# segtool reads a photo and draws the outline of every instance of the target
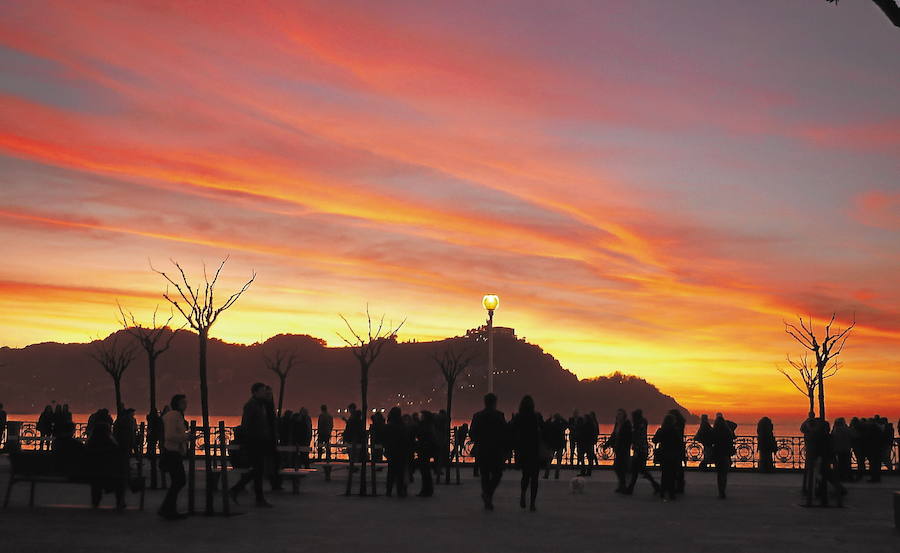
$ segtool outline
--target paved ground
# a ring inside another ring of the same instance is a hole
[[[798,474],[732,474],[729,500],[716,499],[714,473],[688,472],[688,493],[677,502],[661,503],[644,483],[631,498],[612,493],[613,473],[601,471],[588,481],[584,495],[571,495],[566,472],[560,481],[542,481],[537,513],[523,512],[518,508],[518,472],[508,471],[496,498],[497,510],[489,513],[481,509],[478,484],[470,475],[460,486],[438,486],[435,498],[343,498],[343,480],[326,483],[318,475],[303,484],[299,497],[286,492],[269,495],[276,508],[268,510],[243,507],[245,514],[229,518],[196,516],[180,522],[161,521],[154,513],[162,492],[150,491],[145,512],[86,509],[88,489],[80,485],[38,485],[36,509],[27,508],[27,484],[18,484],[9,509],[0,512],[0,551],[13,553],[46,552],[192,552],[291,551],[390,553],[411,551],[480,553],[485,552],[722,552],[791,551],[893,553],[900,551],[900,534],[893,529],[892,490],[900,488],[900,477],[888,477],[880,484],[853,484],[844,509],[799,508]],[[6,490],[6,473],[0,473],[0,489]]]

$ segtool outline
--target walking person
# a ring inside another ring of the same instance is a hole
[[[403,419],[400,407],[393,407],[388,414],[387,421],[384,428],[383,439],[384,450],[387,462],[386,495],[390,497],[396,486],[397,496],[401,498],[407,497],[407,472],[409,468],[409,460],[413,446],[413,440],[408,428]]]
[[[669,412],[673,417],[675,421],[675,426],[678,431],[681,447],[681,460],[676,471],[676,489],[677,493],[684,493],[685,489],[685,468],[687,460],[687,452],[685,444],[685,434],[686,420],[682,412],[678,409],[671,409]]]
[[[420,472],[421,480],[421,487],[417,497],[433,497],[434,490],[432,474],[432,463],[438,454],[438,441],[435,417],[431,411],[422,411],[420,421],[416,427],[415,444],[416,461]]]
[[[530,490],[528,506],[533,513],[536,509],[536,501],[541,463],[542,435],[543,422],[540,415],[536,412],[533,398],[527,394],[521,400],[518,411],[511,420],[511,431],[516,463],[522,474],[520,486],[521,490],[520,507],[526,509],[526,491]]]
[[[481,496],[485,509],[493,510],[493,500],[494,494],[502,478],[503,467],[507,446],[507,430],[505,417],[503,413],[497,409],[497,396],[490,393],[484,396],[484,402],[485,408],[474,415],[470,427],[470,435],[476,449],[476,464],[479,468],[482,492]]]
[[[633,454],[631,458],[630,469],[631,476],[630,481],[625,491],[629,495],[633,493],[638,477],[641,476],[649,481],[653,488],[655,494],[660,493],[660,486],[647,469],[647,463],[649,455],[649,449],[647,432],[648,422],[643,416],[641,409],[637,409],[632,412],[632,446]]]
[[[757,427],[757,443],[759,454],[759,471],[762,473],[769,473],[774,472],[774,455],[777,450],[777,443],[774,434],[774,427],[770,417],[762,417],[759,421]]]
[[[661,468],[660,496],[664,502],[676,499],[676,479],[678,466],[681,462],[681,444],[675,419],[671,414],[667,414],[664,418],[662,425],[657,429],[652,440],[656,446],[654,456]]]
[[[263,481],[266,465],[266,458],[275,451],[275,437],[268,413],[268,393],[265,384],[257,382],[251,386],[251,398],[244,404],[240,428],[240,447],[245,450],[251,470],[243,473],[240,479],[230,490],[231,499],[237,503],[238,496],[244,489],[247,483],[253,482],[256,503],[257,507],[268,508],[273,506],[265,499],[263,492]]]
[[[731,466],[732,458],[735,452],[735,437],[734,430],[721,413],[718,413],[712,428],[712,439],[711,443],[716,470],[718,495],[719,499],[725,499],[727,486],[728,474]]]
[[[188,442],[188,425],[184,416],[187,405],[186,395],[177,394],[172,397],[170,404],[170,409],[162,418],[161,422],[160,437],[164,437],[160,461],[160,469],[169,475],[169,487],[158,512],[161,517],[172,520],[185,519],[186,515],[178,513],[177,508],[178,495],[186,483],[186,478],[183,461],[187,454]]]
[[[627,493],[627,474],[630,462],[630,451],[632,444],[632,429],[631,424],[624,409],[617,410],[613,432],[605,443],[603,447],[612,447],[614,454],[614,460],[613,467],[616,475],[617,481],[616,493]]]

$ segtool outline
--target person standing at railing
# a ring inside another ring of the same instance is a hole
[[[164,499],[158,511],[159,516],[169,519],[181,519],[187,516],[177,512],[178,495],[186,483],[186,478],[183,461],[188,451],[189,436],[188,425],[184,416],[187,405],[186,395],[182,394],[177,394],[172,397],[169,405],[170,409],[162,416],[161,423],[162,448],[159,468],[169,475],[170,483]]]
[[[54,413],[53,408],[49,405],[47,405],[42,412],[36,424],[36,428],[40,435],[41,439],[39,448],[44,450],[44,443],[52,436],[53,430]]]
[[[562,463],[566,442],[566,430],[567,424],[560,414],[555,413],[549,421],[545,421],[544,430],[547,445],[551,448],[551,458],[545,467],[544,479],[548,479],[553,458],[555,458],[557,465],[555,475],[555,479],[559,479],[559,467]]]
[[[7,412],[6,412],[2,403],[0,403],[0,452],[4,449],[5,445],[6,431],[7,427],[8,417]]]
[[[702,458],[699,464],[699,468],[705,471],[712,462],[712,451],[710,445],[711,439],[712,427],[709,421],[707,414],[703,414],[697,431],[694,436],[694,441],[701,444],[703,449],[702,454]]]
[[[831,432],[831,445],[833,450],[834,462],[837,468],[837,474],[840,481],[850,481],[852,478],[851,453],[852,443],[850,429],[847,425],[845,418],[841,417],[835,420],[834,426]]]
[[[365,444],[365,437],[363,427],[363,415],[357,407],[355,403],[349,403],[347,410],[350,416],[342,418],[345,424],[342,439],[349,449],[348,454],[351,460],[359,463],[362,459],[362,448]]]
[[[659,493],[660,487],[653,477],[647,469],[647,462],[649,455],[648,437],[647,435],[648,425],[647,421],[643,416],[641,409],[637,409],[632,412],[632,443],[633,455],[631,459],[630,471],[631,475],[630,482],[625,491],[626,494],[632,494],[638,477],[642,476],[650,482],[654,490],[654,494]]]
[[[375,412],[370,419],[371,421],[370,430],[372,453],[372,462],[377,463],[383,461],[384,431],[385,421],[384,416],[379,412]]]
[[[321,404],[317,422],[317,446],[318,458],[321,462],[324,450],[326,462],[330,462],[331,458],[331,437],[333,430],[333,417],[328,411],[327,405]]]
[[[481,496],[485,509],[493,511],[493,496],[502,478],[503,467],[508,445],[507,438],[508,431],[504,414],[497,409],[497,396],[489,392],[484,398],[485,408],[473,415],[470,431],[470,435],[476,449],[476,463],[479,468],[482,492]]]
[[[774,455],[777,449],[777,443],[774,434],[774,427],[770,417],[764,417],[759,420],[757,427],[757,444],[759,455],[759,471],[763,473],[769,473],[774,472]]]
[[[616,475],[617,481],[616,493],[627,493],[628,486],[626,483],[627,475],[630,462],[630,451],[632,444],[632,427],[625,410],[620,408],[616,414],[614,430],[604,444],[604,448],[612,448],[614,456],[613,468]]]
[[[305,407],[301,407],[300,411],[294,414],[292,424],[292,435],[294,440],[294,444],[303,449],[299,452],[300,465],[304,468],[310,468],[310,458],[309,449],[312,438],[312,422],[308,411]]]
[[[273,507],[266,501],[263,491],[263,482],[267,457],[272,455],[275,450],[275,438],[273,425],[269,418],[267,401],[268,393],[265,384],[257,382],[251,386],[251,398],[244,404],[241,422],[241,448],[246,448],[246,454],[250,464],[251,470],[243,473],[240,479],[230,490],[232,500],[236,502],[238,496],[249,482],[253,482],[257,507]]]
[[[721,500],[726,498],[726,492],[728,476],[732,461],[732,457],[735,453],[735,437],[734,428],[730,422],[726,421],[722,413],[718,413],[712,428],[711,443],[713,458],[716,468],[718,496]]]

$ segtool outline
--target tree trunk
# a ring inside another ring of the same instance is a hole
[[[814,390],[810,390],[808,394],[809,406],[809,413],[815,413],[814,392]]]
[[[450,484],[450,469],[453,459],[452,453],[453,449],[452,422],[452,405],[453,393],[455,385],[455,381],[448,381],[446,412],[447,410],[447,432],[448,442],[446,445],[448,458],[448,462],[446,468],[445,483]]]
[[[199,365],[200,387],[202,418],[202,428],[204,439],[204,461],[206,477],[205,496],[205,514],[209,515],[214,514],[214,490],[212,484],[213,475],[211,452],[211,436],[209,424],[209,417],[207,371],[207,351],[208,329],[203,329],[198,332],[199,344]]]
[[[149,375],[149,400],[150,404],[147,412],[151,412],[156,409],[157,404],[156,391],[156,356],[151,354],[148,351]]]
[[[823,375],[825,364],[825,362],[820,361],[818,364],[818,390],[819,412],[819,417],[824,420],[826,415],[825,408],[824,381]]]
[[[362,423],[362,446],[360,468],[360,496],[367,496],[366,475],[368,456],[367,416],[368,408],[367,396],[368,386],[368,366],[361,364],[361,407],[362,411],[361,415]]]
[[[280,384],[278,404],[277,414],[279,419],[281,418],[282,414],[282,410],[284,394],[286,378],[286,375],[279,374]]]
[[[121,409],[121,383],[120,385],[121,376],[117,377],[114,376],[115,403],[115,411],[117,419]]]

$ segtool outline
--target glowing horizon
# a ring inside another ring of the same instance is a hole
[[[843,371],[827,382],[829,413],[900,415],[900,286],[900,51],[895,32],[870,3],[786,5],[774,1],[696,6],[593,5],[509,7],[488,3],[459,3],[451,13],[420,3],[322,5],[302,2],[170,8],[58,2],[11,3],[0,8],[0,165],[3,171],[0,345],[84,341],[116,330],[116,299],[142,319],[160,304],[165,282],[150,270],[178,259],[193,277],[230,254],[220,284],[221,294],[235,290],[255,269],[259,276],[248,292],[213,328],[215,338],[249,344],[279,333],[311,334],[337,346],[338,312],[357,320],[366,305],[397,320],[408,318],[400,338],[427,340],[457,335],[484,322],[483,294],[496,292],[502,300],[494,321],[539,345],[582,379],[619,371],[644,377],[692,411],[803,416],[807,403],[774,368],[803,350],[784,333],[782,321],[800,314],[858,322],[841,358]]]

